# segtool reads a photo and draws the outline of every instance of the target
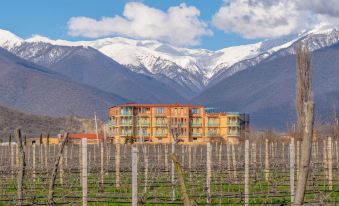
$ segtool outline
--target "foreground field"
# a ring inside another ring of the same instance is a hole
[[[247,196],[250,205],[289,205],[291,201],[291,174],[297,179],[300,150],[296,142],[294,153],[289,148],[289,143],[264,142],[251,142],[249,150],[245,151],[244,143],[237,145],[214,144],[208,145],[175,145],[175,153],[182,166],[186,187],[190,198],[199,205],[244,205]],[[132,199],[132,166],[131,145],[118,145],[105,144],[101,145],[88,145],[87,152],[88,175],[87,180],[87,195],[88,205],[131,205]],[[137,145],[138,151],[137,156],[137,193],[138,205],[183,205],[177,173],[172,171],[172,162],[168,157],[172,150],[171,145]],[[328,150],[328,141],[314,142],[311,167],[312,169],[307,189],[306,202],[316,204],[334,204],[339,201],[338,156],[337,141],[331,143],[331,151]],[[59,145],[38,145],[36,146],[26,146],[26,174],[24,178],[24,205],[46,205],[52,170]],[[79,145],[66,145],[59,168],[55,187],[54,200],[57,205],[83,205],[83,189],[82,182],[85,175],[81,174],[82,168]],[[0,162],[0,205],[14,205],[16,201],[17,183],[17,157],[16,146],[0,146],[1,157]],[[245,190],[245,166],[248,167],[248,197]],[[295,163],[290,168],[291,154]],[[245,162],[245,153],[249,155],[249,160]]]

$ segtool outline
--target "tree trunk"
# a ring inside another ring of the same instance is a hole
[[[304,196],[306,188],[309,170],[311,153],[312,147],[313,127],[314,121],[314,103],[312,102],[308,102],[304,104],[305,112],[305,123],[303,133],[303,138],[301,154],[301,161],[299,170],[299,174],[297,184],[297,188],[295,197],[294,201],[294,205],[302,205],[304,200]]]

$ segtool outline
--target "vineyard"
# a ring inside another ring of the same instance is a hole
[[[65,144],[64,150],[59,151],[62,145],[43,144],[23,145],[25,156],[24,174],[22,180],[22,198],[21,205],[47,205],[52,189],[53,205],[132,205],[183,205],[184,194],[197,205],[289,205],[294,196],[296,180],[299,170],[302,141],[279,142],[266,140],[258,141],[247,140],[237,144],[229,144],[211,143],[198,145],[164,144],[88,144],[85,138],[81,144]],[[330,138],[312,143],[311,171],[308,181],[305,202],[316,205],[330,205],[339,202],[339,187],[338,170],[339,154],[338,141]],[[18,144],[0,145],[0,205],[15,205],[18,200],[18,181],[21,166],[19,149]],[[178,162],[176,163],[169,157],[173,152]],[[56,176],[55,183],[50,187],[54,172]],[[61,154],[59,164],[55,165],[59,153]]]

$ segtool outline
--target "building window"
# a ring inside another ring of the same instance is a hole
[[[157,107],[156,110],[156,114],[163,114],[164,112],[164,108],[162,107]]]
[[[192,114],[199,114],[199,109],[198,108],[194,108],[191,110]]]

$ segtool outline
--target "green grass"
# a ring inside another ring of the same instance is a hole
[[[101,206],[112,205],[130,205],[131,197],[131,172],[121,172],[121,187],[115,186],[115,173],[110,173],[104,176],[104,185],[99,184],[101,181],[100,174],[89,173],[88,177],[88,195],[89,205]],[[264,172],[258,171],[258,179],[254,181],[254,174],[251,174],[250,189],[250,204],[261,204],[266,203],[280,205],[290,205],[290,195],[289,178],[285,173],[278,171],[270,172],[270,182],[264,181]],[[180,190],[177,184],[175,188],[175,201],[171,202],[172,187],[171,186],[169,173],[159,173],[155,170],[150,170],[149,173],[148,185],[145,190],[144,182],[145,178],[144,170],[139,170],[138,183],[138,194],[141,205],[156,205],[162,203],[162,205],[182,204]],[[238,205],[243,203],[244,199],[243,173],[238,171],[238,178],[229,177],[228,172],[223,170],[221,174],[216,172],[212,172],[211,194],[213,195],[212,204],[217,205]],[[79,174],[69,173],[65,172],[63,180],[64,184],[60,184],[60,177],[57,176],[55,192],[55,203],[61,203],[69,202],[72,205],[81,205],[81,198],[82,192],[80,182]],[[25,180],[25,202],[28,204],[36,203],[41,204],[46,204],[48,193],[49,175],[37,175],[35,181],[29,174]],[[334,183],[332,192],[327,191],[328,187],[327,182],[318,180],[326,178],[323,171],[318,171],[314,173],[318,179],[315,180],[315,186],[308,186],[305,198],[307,202],[319,199],[319,191],[326,196],[325,201],[334,201],[339,202],[339,186]],[[193,173],[189,174],[185,173],[185,180],[188,192],[192,199],[200,205],[206,204],[206,181],[205,173]],[[13,201],[3,202],[0,201],[0,206],[5,205],[14,205],[16,194],[16,180],[9,177],[1,177],[0,182],[1,186],[0,191],[1,199],[8,199]],[[337,180],[338,176],[334,175],[333,179]],[[312,175],[310,178],[310,184],[312,184]]]

